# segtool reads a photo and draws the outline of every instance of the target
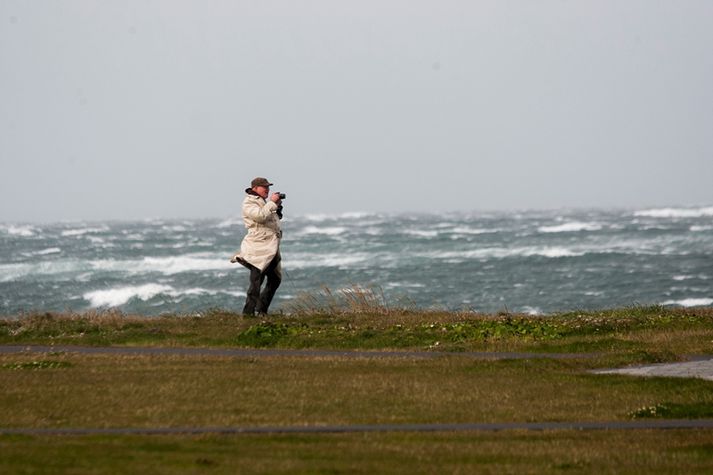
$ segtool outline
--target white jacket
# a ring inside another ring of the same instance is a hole
[[[242,208],[243,220],[248,232],[241,244],[240,251],[231,258],[231,262],[246,262],[259,269],[264,271],[278,252],[282,233],[277,212],[278,205],[272,201],[266,201],[258,195],[248,194],[243,201]]]

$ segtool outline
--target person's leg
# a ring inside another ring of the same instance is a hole
[[[265,287],[261,293],[255,311],[260,314],[266,314],[273,298],[277,290],[281,283],[281,255],[278,253],[270,264],[265,270],[264,274],[267,278],[267,282]]]
[[[255,267],[251,265],[247,265],[250,272],[249,281],[249,286],[247,292],[245,304],[243,311],[243,315],[247,315],[251,316],[255,314],[256,307],[259,303],[260,299],[260,290],[265,274]]]

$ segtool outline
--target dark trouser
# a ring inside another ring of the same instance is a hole
[[[281,282],[281,274],[279,266],[281,259],[279,252],[278,253],[263,272],[251,265],[246,266],[250,271],[250,280],[245,305],[243,311],[243,315],[267,314],[269,306]],[[267,278],[267,282],[265,288],[261,291],[262,282]]]

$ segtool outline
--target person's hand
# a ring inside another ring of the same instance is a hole
[[[271,195],[270,199],[277,204],[280,204],[281,202],[280,198],[280,194],[279,192],[275,192]]]

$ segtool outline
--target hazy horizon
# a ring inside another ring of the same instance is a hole
[[[713,2],[585,1],[581,2],[425,1],[390,0],[341,3],[324,0],[240,2],[167,1],[107,3],[3,0],[0,7],[0,222],[36,223],[160,219],[228,218],[239,215],[244,189],[254,176],[265,176],[275,183],[274,190],[287,193],[287,214],[488,212],[575,209],[643,209],[713,206]]]

